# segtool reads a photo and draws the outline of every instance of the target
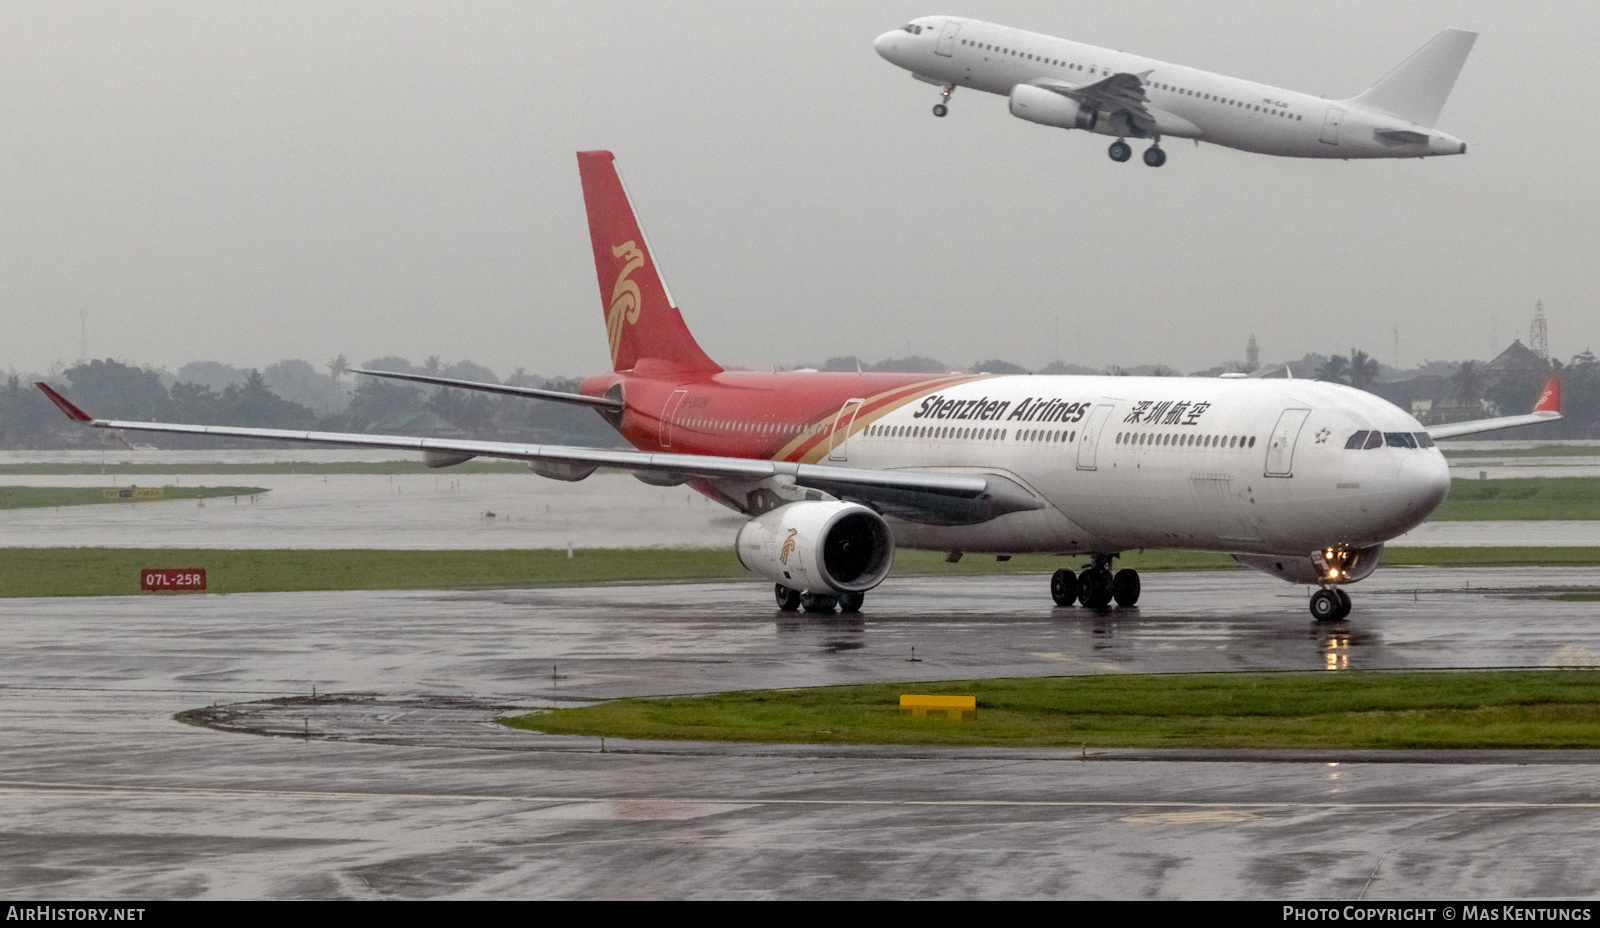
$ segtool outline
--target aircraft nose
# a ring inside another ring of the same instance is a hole
[[[1438,507],[1447,496],[1451,486],[1448,464],[1441,454],[1434,453],[1410,455],[1401,468],[1397,487],[1408,503],[1419,508],[1424,516]]]
[[[905,34],[899,29],[881,34],[874,42],[874,46],[878,54],[887,60],[894,61],[898,44],[896,36]]]

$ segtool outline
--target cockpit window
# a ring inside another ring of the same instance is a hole
[[[920,34],[923,30],[922,26],[914,24],[908,24],[903,27],[904,31],[913,34]]]
[[[1362,430],[1354,433],[1345,444],[1345,450],[1360,450],[1363,446],[1371,433],[1367,430]]]
[[[1418,432],[1414,434],[1419,448],[1429,448],[1434,447],[1435,442],[1427,432]]]
[[[1372,431],[1368,436],[1364,449],[1365,450],[1375,449],[1383,446],[1384,442],[1383,433],[1376,431]]]
[[[1401,432],[1388,432],[1384,434],[1385,443],[1390,447],[1405,448],[1416,448],[1417,444],[1415,438],[1411,433]]]

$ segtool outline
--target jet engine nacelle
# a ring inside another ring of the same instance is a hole
[[[874,588],[886,578],[892,564],[893,538],[884,519],[868,507],[846,502],[802,501],[787,504],[746,522],[736,537],[736,552],[746,568],[781,585],[802,592],[824,593],[865,592]]]
[[[1009,107],[1012,115],[1031,122],[1059,128],[1093,131],[1098,124],[1099,112],[1096,108],[1077,100],[1037,86],[1026,84],[1018,84],[1011,90]]]

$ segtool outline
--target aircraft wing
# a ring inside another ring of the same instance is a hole
[[[1043,508],[1045,504],[1023,487],[1000,475],[860,469],[769,460],[486,441],[95,419],[43,382],[36,384],[67,417],[88,427],[110,430],[230,437],[422,452],[425,465],[443,467],[478,457],[528,461],[538,472],[564,479],[580,479],[601,466],[665,478],[701,478],[754,484],[774,477],[908,519],[939,524],[975,524],[1012,511]]]
[[[1144,90],[1143,76],[1129,73],[1118,73],[1092,83],[1078,84],[1051,78],[1042,78],[1029,82],[1034,85],[1075,99],[1109,112],[1126,111],[1136,124],[1154,124],[1154,118],[1148,108],[1148,97]]]
[[[1546,384],[1532,413],[1524,415],[1509,416],[1467,421],[1429,427],[1426,433],[1435,440],[1457,437],[1562,419],[1560,380],[1552,377]]]

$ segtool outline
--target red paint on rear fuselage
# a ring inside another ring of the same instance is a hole
[[[639,450],[807,462],[823,460],[835,446],[890,411],[935,392],[988,375],[793,371],[777,373],[726,371],[710,375],[657,370],[646,374],[623,371],[587,378],[579,388],[584,395],[603,396],[620,383],[625,406],[618,431]]]

